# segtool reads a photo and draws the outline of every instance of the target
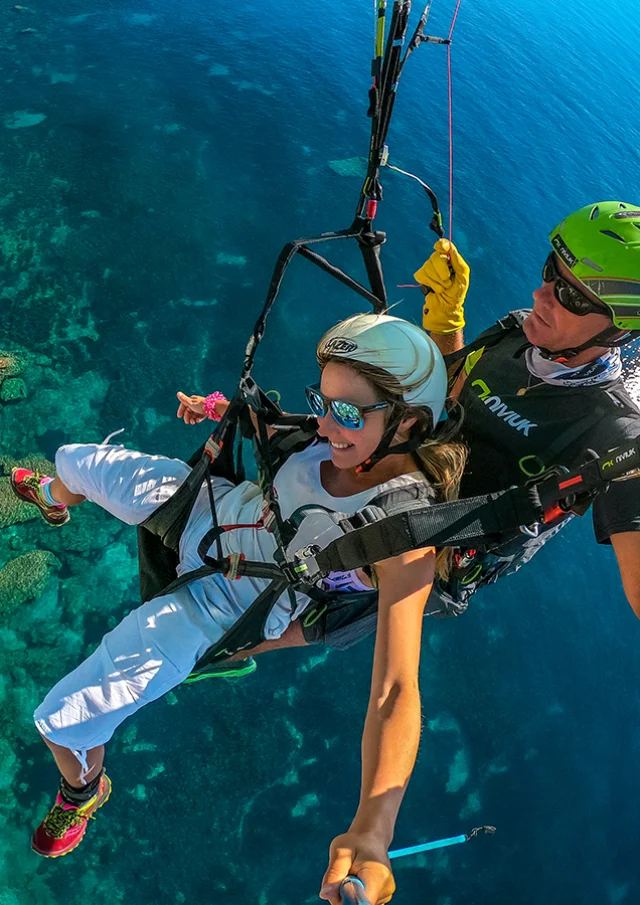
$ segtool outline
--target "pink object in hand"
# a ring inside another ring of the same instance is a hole
[[[217,422],[220,421],[222,416],[216,412],[215,407],[217,402],[229,402],[221,391],[215,391],[204,399],[203,405],[205,414],[209,419]]]

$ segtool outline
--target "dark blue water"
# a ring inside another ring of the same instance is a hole
[[[369,127],[365,115],[372,33],[370,2],[205,4],[194,2],[81,4],[64,0],[54,6],[0,9],[0,349],[18,352],[28,397],[0,407],[0,473],[21,457],[52,456],[60,442],[98,439],[123,426],[127,445],[187,457],[202,437],[174,420],[174,392],[232,391],[250,326],[258,312],[278,250],[291,237],[349,225],[361,182],[329,166],[366,153]],[[29,851],[29,834],[50,804],[57,778],[30,722],[35,703],[137,600],[134,534],[97,511],[79,511],[59,535],[33,521],[15,525],[0,476],[0,566],[33,549],[53,551],[58,563],[36,597],[22,603],[0,582],[0,904],[96,903],[288,905],[315,901],[331,837],[347,828],[358,798],[359,746],[373,649],[368,642],[349,655],[290,652],[265,656],[248,680],[181,688],[121,729],[108,752],[115,793],[77,852],[59,862],[42,862]],[[494,822],[499,834],[441,853],[397,863],[398,901],[442,905],[616,905],[640,900],[636,836],[638,795],[640,627],[623,597],[613,555],[595,546],[588,517],[561,536],[522,573],[483,593],[464,619],[426,624],[422,669],[424,728],[420,758],[397,827],[396,844],[405,845]],[[456,170],[454,236],[472,266],[468,336],[511,308],[527,305],[546,252],[546,234],[564,214],[592,200],[640,198],[636,72],[640,27],[628,3],[462,2],[454,49]],[[256,372],[264,386],[281,388],[285,408],[298,409],[313,370],[313,348],[322,329],[362,305],[304,262],[296,262],[269,325]],[[390,138],[393,162],[424,176],[447,202],[445,50],[427,46],[414,56],[403,77]],[[429,252],[428,211],[411,183],[389,172],[378,224],[389,232],[384,259],[396,314],[417,319],[420,297],[399,289]],[[435,0],[430,31],[446,32],[454,3]],[[355,249],[335,254],[358,270]]]

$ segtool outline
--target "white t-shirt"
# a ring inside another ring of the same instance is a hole
[[[355,514],[381,493],[426,480],[420,472],[406,474],[351,496],[334,498],[321,485],[320,464],[330,458],[330,449],[327,443],[315,443],[301,452],[291,455],[277,473],[274,483],[283,518],[287,519],[302,506],[318,506],[350,515]],[[218,624],[227,631],[269,583],[265,580],[243,577],[234,581],[215,575],[190,584],[189,589],[198,602],[207,609]],[[236,487],[225,479],[215,478],[213,486],[219,525],[254,525],[260,520],[262,509],[262,493],[255,483],[246,481]],[[212,521],[207,489],[203,484],[181,539],[179,575],[202,566],[197,550],[200,541],[212,526]],[[247,560],[273,562],[277,543],[266,529],[238,528],[223,534],[221,540],[223,556],[242,552]],[[293,618],[297,618],[311,601],[306,595],[296,593],[296,607],[293,613],[288,595],[284,593],[270,613],[266,628],[266,638],[277,638],[284,632]],[[306,519],[291,549],[298,549],[315,539],[323,546],[340,533],[329,521],[320,517]],[[216,555],[215,543],[209,550],[209,555]]]

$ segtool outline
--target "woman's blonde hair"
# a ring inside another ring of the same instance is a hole
[[[341,358],[323,352],[321,342],[315,352],[321,372],[330,361],[346,364],[370,383],[382,401],[387,401],[392,404],[386,411],[387,424],[396,419],[416,418],[416,429],[428,436],[413,453],[417,465],[434,489],[437,503],[457,499],[467,459],[467,450],[464,444],[454,439],[462,418],[450,419],[439,426],[437,436],[433,436],[431,411],[404,403],[403,389],[397,377],[375,366],[359,361]],[[436,576],[445,579],[450,575],[452,561],[452,548],[445,547],[436,552]]]

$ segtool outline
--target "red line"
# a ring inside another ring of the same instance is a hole
[[[449,41],[452,36],[456,22],[461,0],[458,0],[456,8],[453,17],[448,37]]]
[[[451,42],[447,46],[448,99],[449,123],[449,239],[452,240],[453,224],[453,118],[452,85],[451,48]],[[453,34],[460,6],[461,0],[457,0],[457,4],[453,16],[448,36],[449,43]]]
[[[448,86],[449,129],[449,238],[452,242],[453,220],[453,121],[452,98],[451,56],[451,45],[449,44],[447,48]]]

